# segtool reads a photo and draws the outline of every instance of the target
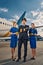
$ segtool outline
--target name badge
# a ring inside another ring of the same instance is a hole
[[[26,31],[25,27],[24,30],[25,31]]]

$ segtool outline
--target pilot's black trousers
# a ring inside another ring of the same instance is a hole
[[[18,57],[20,60],[21,56],[21,49],[23,43],[24,45],[24,60],[26,58],[27,54],[27,40],[25,39],[23,40],[19,40],[18,43]]]

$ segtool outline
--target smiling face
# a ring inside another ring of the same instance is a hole
[[[26,23],[26,19],[25,17],[22,21],[22,24],[25,25]]]
[[[17,22],[13,22],[13,27],[16,27],[17,24],[15,23]]]

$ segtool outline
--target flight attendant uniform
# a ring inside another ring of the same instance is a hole
[[[17,44],[17,35],[16,34],[12,34],[11,36],[11,40],[10,47],[12,48],[16,48]],[[10,30],[10,32],[14,33],[18,32],[18,29],[16,27],[12,27]]]
[[[22,42],[24,45],[24,60],[26,58],[27,54],[27,46],[28,36],[27,32],[29,28],[29,26],[27,25],[20,25],[19,28],[19,35],[18,48],[18,59],[22,58],[21,57],[21,52]]]
[[[33,49],[37,48],[36,47],[36,36],[34,34],[37,34],[37,30],[34,28],[30,28],[29,33],[30,34],[32,33],[33,35],[30,35],[30,43],[30,47]]]

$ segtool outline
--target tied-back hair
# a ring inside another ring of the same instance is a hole
[[[35,24],[34,23],[31,23],[31,26],[33,24],[34,26],[35,29]]]
[[[13,21],[13,26],[16,22],[17,21]]]

